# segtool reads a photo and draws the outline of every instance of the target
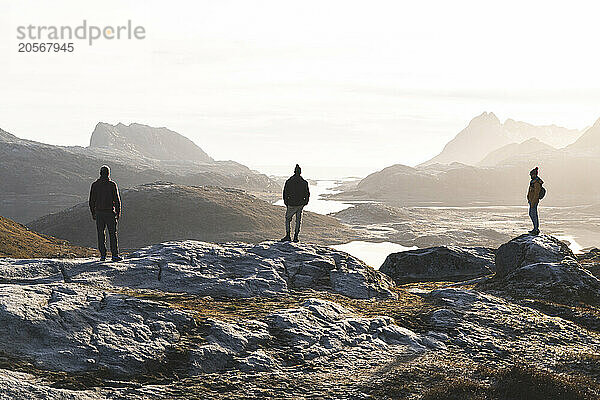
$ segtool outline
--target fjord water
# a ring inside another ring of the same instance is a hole
[[[309,181],[310,199],[309,204],[305,206],[304,210],[326,215],[326,214],[338,212],[348,208],[352,207],[352,203],[332,200],[328,200],[322,197],[325,195],[331,194],[336,192],[335,188],[336,184],[342,181],[330,180],[319,180],[315,181]],[[283,200],[279,200],[274,204],[284,206]]]
[[[357,240],[331,247],[346,252],[360,259],[377,270],[390,253],[400,252],[417,249],[417,246],[409,246],[380,239],[379,241],[373,241]],[[349,208],[360,202],[354,201],[343,201],[326,199],[326,195],[336,193],[336,186],[351,179],[347,178],[337,179],[314,180],[309,182],[311,194],[311,199],[305,210],[321,214],[335,213]],[[511,218],[504,221],[487,221],[493,224],[504,224],[508,223],[518,225],[527,221],[527,206],[487,206],[451,207],[412,207],[416,209],[429,209],[433,211],[480,211],[493,210],[497,213],[509,215],[514,215],[516,211],[523,214],[522,221]],[[555,233],[558,238],[566,242],[574,253],[581,253],[585,247],[585,242],[582,246],[578,241],[578,236],[570,231],[564,231],[568,227],[564,226],[552,226],[551,230]],[[541,209],[554,212],[564,211],[568,208],[560,207],[544,207]],[[283,206],[283,199],[274,204]],[[477,224],[477,220],[471,220],[470,224]]]
[[[360,259],[377,270],[385,260],[386,257],[391,253],[417,249],[417,246],[408,247],[387,241],[379,242],[357,241],[353,241],[331,247],[345,252]],[[349,180],[346,178],[338,180],[318,180],[309,182],[311,197],[309,204],[305,208],[305,210],[321,214],[326,214],[338,212],[354,206],[354,202],[332,200],[322,197],[325,195],[335,193],[335,186],[340,183]],[[284,205],[283,200],[279,200],[276,205]]]

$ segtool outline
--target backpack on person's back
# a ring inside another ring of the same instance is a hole
[[[537,178],[540,182],[540,188],[539,197],[538,195],[539,200],[543,199],[545,196],[547,192],[546,188],[544,188],[543,183],[544,183],[539,177]]]

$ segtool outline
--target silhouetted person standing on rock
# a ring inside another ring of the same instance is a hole
[[[112,261],[121,261],[122,259],[118,253],[117,230],[117,222],[121,214],[121,204],[117,184],[113,181],[109,179],[110,171],[109,166],[102,166],[100,170],[100,176],[91,186],[89,201],[89,205],[92,217],[96,221],[98,240],[98,246],[101,256],[100,261],[105,261],[107,251],[105,241],[105,229],[107,228],[109,233]]]
[[[538,167],[537,167],[530,171],[530,175],[531,179],[527,195],[527,199],[529,204],[529,215],[532,221],[533,225],[533,229],[529,233],[534,235],[538,235],[540,233],[539,228],[539,223],[538,208],[539,200],[545,196],[545,190],[542,186],[543,182],[541,178],[539,178],[538,173]]]
[[[285,242],[290,242],[291,221],[294,215],[296,216],[295,227],[294,242],[298,242],[298,237],[300,230],[302,212],[304,206],[308,204],[310,195],[308,182],[301,177],[301,170],[300,165],[296,164],[293,176],[286,181],[283,192],[283,199],[287,209],[285,217],[286,227],[286,236],[280,241]]]

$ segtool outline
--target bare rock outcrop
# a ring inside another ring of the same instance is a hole
[[[325,365],[335,362],[338,367],[350,367],[355,369],[357,365],[373,363],[380,357],[392,357],[399,354],[414,355],[424,352],[432,343],[425,337],[395,324],[392,318],[384,316],[371,318],[359,317],[340,305],[329,301],[311,298],[296,308],[279,310],[265,317],[263,321],[249,320],[241,320],[235,324],[211,319],[206,320],[207,343],[193,352],[192,361],[198,370],[204,372],[213,372],[230,368],[246,371],[272,371],[300,367]]]
[[[123,288],[148,289],[223,298],[230,297],[276,296],[288,293],[290,289],[309,288],[334,292],[353,298],[395,298],[393,280],[346,253],[315,244],[266,242],[258,244],[236,243],[217,244],[193,241],[163,243],[146,247],[130,254],[120,263],[101,263],[91,259],[59,260],[36,259],[15,261],[10,259],[0,260],[0,279],[5,281],[52,282],[75,282],[107,288]]]
[[[161,359],[178,344],[181,332],[194,324],[193,318],[186,314],[155,302],[133,298],[124,295],[107,293],[73,284],[59,283],[55,284],[21,285],[10,284],[0,285],[0,353],[29,360],[37,367],[49,370],[73,372],[103,369],[114,375],[126,375],[145,372],[146,363]]]
[[[497,367],[509,365],[514,361],[507,354],[522,361],[544,367],[554,367],[561,362],[565,362],[581,353],[600,353],[600,340],[596,334],[580,327],[573,322],[547,315],[527,307],[513,303],[500,297],[471,290],[448,288],[431,291],[423,296],[436,302],[441,307],[429,314],[432,329],[446,336],[445,344],[453,348],[457,348],[469,355],[473,360],[478,360]]]
[[[516,298],[525,299],[546,300],[559,303],[576,303],[581,301],[591,304],[600,304],[600,281],[592,274],[578,263],[574,255],[567,245],[552,236],[544,235],[522,235],[501,246],[496,252],[496,275],[491,279],[479,284],[478,288],[500,294],[505,294]]]
[[[524,234],[500,246],[496,252],[496,256],[495,260],[496,266],[496,274],[499,276],[504,276],[517,269],[526,265],[543,262],[546,263],[553,263],[560,262],[567,257],[576,258],[573,253],[566,244],[552,236],[546,235],[534,235]]]
[[[50,387],[39,382],[39,378],[31,374],[0,369],[0,399],[5,400],[35,399],[52,400],[102,400],[108,397],[95,391],[91,390],[71,390],[55,388]]]

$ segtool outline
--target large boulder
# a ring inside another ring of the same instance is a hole
[[[559,303],[575,303],[584,302],[590,304],[600,304],[600,280],[572,259],[566,259],[558,263],[547,263],[543,262],[525,265],[504,276],[498,276],[486,282],[480,283],[479,288],[509,295],[516,298],[541,299]]]
[[[547,235],[535,235],[525,234],[511,240],[498,248],[495,259],[496,269],[497,276],[504,276],[517,269],[526,265],[537,263],[557,263],[568,257],[575,258],[573,253],[566,244],[554,237]]]
[[[34,260],[20,260],[0,259],[0,281],[37,283],[46,282],[74,282],[109,288],[147,289],[223,298],[235,297],[240,298],[284,295],[292,289],[311,289],[326,290],[353,298],[395,298],[394,283],[390,278],[346,253],[322,246],[300,243],[264,242],[256,245],[244,243],[231,243],[219,244],[191,241],[168,242],[146,247],[130,254],[120,263],[102,263],[91,259],[57,260],[40,259]]]
[[[475,278],[492,274],[494,270],[494,251],[487,248],[465,248],[450,246],[448,247],[436,247],[393,253],[389,255],[379,270],[389,276],[398,284],[413,282],[432,281],[458,281]]]
[[[592,274],[578,263],[570,249],[563,243],[554,237],[546,235],[522,235],[501,246],[496,252],[496,265],[497,271],[493,278],[477,285],[479,289],[490,291],[516,298],[539,299],[565,304],[570,303],[584,302],[594,304],[600,304],[600,281]]]

